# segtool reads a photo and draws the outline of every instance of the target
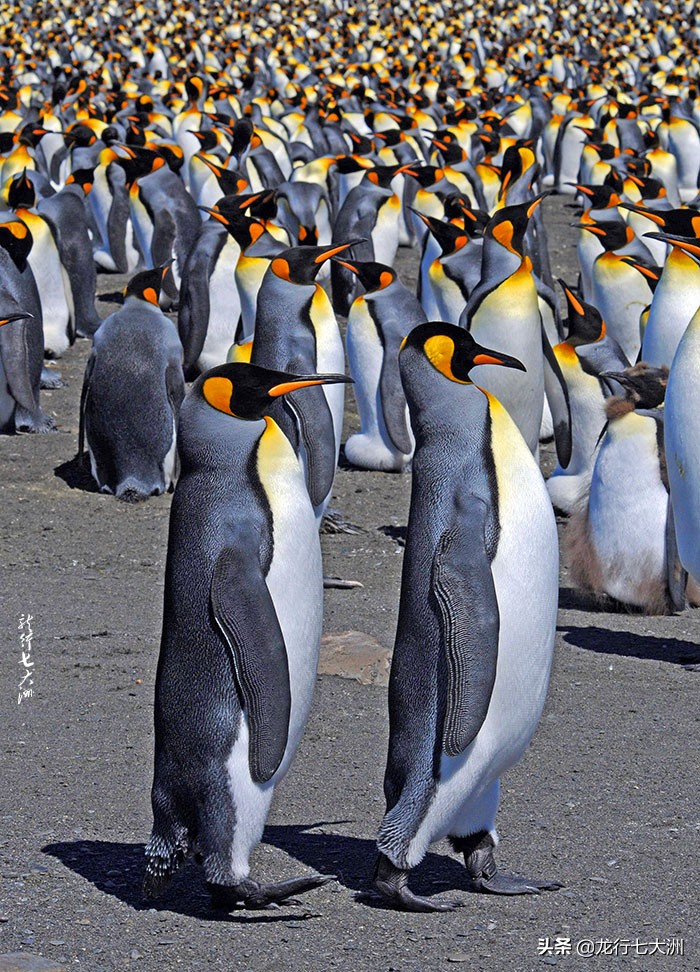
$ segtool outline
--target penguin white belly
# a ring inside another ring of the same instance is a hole
[[[270,261],[265,259],[247,257],[242,253],[237,263],[235,274],[235,279],[239,294],[242,323],[241,340],[245,342],[252,340],[254,334],[258,292]]]
[[[700,580],[700,411],[698,407],[698,390],[700,386],[700,315],[696,315],[682,339],[672,365],[668,381],[665,408],[665,449],[679,555],[682,564],[696,580]]]
[[[660,477],[655,420],[632,413],[611,424],[601,447],[592,475],[588,512],[590,535],[602,572],[602,588],[606,593],[622,602],[643,607],[649,602],[650,592],[665,583],[666,546],[665,537],[668,497]]]
[[[497,801],[488,798],[501,775],[521,758],[537,727],[545,701],[554,646],[558,600],[558,543],[555,519],[539,469],[503,409],[492,400],[491,414],[494,426],[494,452],[497,469],[517,467],[517,474],[504,482],[499,478],[499,517],[501,529],[497,551],[491,567],[500,613],[497,672],[487,714],[475,740],[459,757],[442,756],[439,781],[431,806],[408,850],[407,861],[409,868],[420,862],[431,843],[451,833],[463,836],[493,828]]]
[[[175,484],[177,477],[178,464],[177,447],[177,422],[173,417],[173,430],[171,444],[164,458],[163,463],[164,489],[166,492],[170,486]]]
[[[329,299],[322,287],[317,284],[313,299],[311,312],[314,323],[316,343],[316,365],[317,373],[334,374],[345,374],[345,357],[343,344],[336,318]],[[340,383],[323,385],[323,391],[332,415],[336,450],[336,461],[339,452],[342,432],[345,396],[345,385]]]
[[[70,343],[69,332],[71,317],[71,312],[66,295],[66,274],[62,267],[57,249],[50,230],[46,223],[39,217],[23,214],[22,219],[28,224],[34,240],[34,244],[28,258],[40,297],[42,312],[45,349],[58,358],[66,351]]]
[[[235,282],[235,274],[241,248],[233,241],[227,241],[219,256],[214,271],[209,280],[209,319],[202,351],[197,362],[198,367],[203,371],[225,362],[228,351],[235,340],[241,309],[241,302],[238,289]]]
[[[360,296],[353,304],[348,320],[346,338],[346,343],[350,373],[354,380],[354,391],[360,417],[361,431],[350,436],[345,443],[345,453],[349,462],[360,468],[385,471],[401,471],[411,456],[398,452],[388,436],[384,419],[381,399],[380,382],[384,349],[364,298]]]
[[[399,220],[401,212],[401,202],[394,193],[378,210],[376,222],[371,234],[375,262],[382,263],[389,266],[393,266],[399,244]]]
[[[137,191],[133,191],[130,195],[130,218],[133,231],[133,237],[135,248],[139,251],[142,258],[144,269],[152,269],[154,265],[152,257],[152,247],[154,228],[150,216]]]
[[[459,285],[448,277],[441,268],[441,281],[435,292],[438,315],[437,319],[452,323],[458,324],[462,313],[467,305]]]
[[[94,170],[94,185],[87,198],[87,203],[92,213],[100,238],[94,241],[94,257],[98,267],[110,271],[116,271],[116,265],[109,249],[108,222],[112,199],[111,190],[107,181],[105,166],[101,165]]]
[[[323,578],[317,525],[308,497],[305,480],[293,449],[276,424],[269,419],[258,453],[258,473],[272,516],[272,559],[266,581],[284,638],[288,659],[291,696],[291,707],[287,747],[279,768],[266,784],[255,783],[250,776],[247,716],[242,712],[237,738],[227,762],[231,793],[236,815],[236,823],[231,852],[233,874],[238,880],[248,875],[250,851],[261,839],[274,788],[289,768],[307,720],[315,687],[322,622]],[[274,454],[274,463],[265,461],[268,450]]]
[[[544,399],[544,372],[540,316],[536,290],[531,274],[520,269],[484,298],[471,322],[470,331],[476,341],[486,347],[509,354],[519,359],[526,368],[526,372],[482,366],[475,367],[470,374],[474,383],[487,389],[501,402],[515,422],[532,453],[538,449]]]
[[[680,341],[686,328],[700,305],[700,268],[691,257],[683,257],[683,267],[678,267],[679,273],[672,272],[675,264],[680,263],[681,259],[672,253],[669,257],[660,282],[655,291],[643,339],[641,359],[657,366],[665,365],[670,367]]]
[[[637,360],[641,346],[640,315],[651,299],[651,292],[642,275],[632,268],[623,269],[617,261],[606,261],[607,254],[603,254],[596,262],[593,269],[592,286],[592,303],[599,311],[606,324],[608,332],[621,346],[628,360],[633,363]]]

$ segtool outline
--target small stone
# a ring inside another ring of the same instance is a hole
[[[92,921],[88,918],[79,918],[76,923],[80,925],[90,925]]]
[[[142,958],[143,956],[141,952],[136,949],[131,950],[131,951],[129,956],[131,960],[137,960]]]
[[[467,963],[471,961],[470,956],[466,953],[458,952],[450,953],[446,958],[447,962],[454,963]]]
[[[318,673],[322,675],[335,675],[364,684],[383,686],[388,685],[391,652],[368,634],[358,631],[330,632],[322,637]]]
[[[64,940],[50,940],[49,943],[52,946],[56,946],[56,947],[65,945],[66,944]]]
[[[163,940],[158,940],[157,944],[161,946],[167,946],[172,945],[177,943],[178,942],[174,939],[161,939]]]

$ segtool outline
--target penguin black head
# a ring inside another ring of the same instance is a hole
[[[409,207],[425,224],[439,245],[443,256],[451,254],[462,248],[468,241],[469,237],[466,231],[450,222],[425,215]]]
[[[157,307],[163,282],[170,268],[170,262],[154,269],[140,272],[131,279],[124,290],[124,298],[135,297]]]
[[[381,263],[370,261],[346,261],[334,257],[334,262],[338,263],[354,274],[359,280],[366,292],[373,292],[381,290],[391,285],[397,277],[396,272],[390,267]]]
[[[563,290],[567,305],[567,343],[576,346],[595,342],[603,338],[606,332],[605,325],[599,312],[594,306],[583,301],[562,279],[557,279]]]
[[[9,254],[18,270],[22,272],[26,269],[28,256],[32,249],[33,239],[28,227],[20,220],[15,219],[4,223],[0,223],[0,246]]]
[[[255,365],[238,362],[218,366],[208,371],[198,379],[193,388],[193,394],[200,394],[209,405],[219,411],[237,418],[247,420],[259,420],[268,413],[274,400],[279,397],[306,387],[334,383],[350,383],[352,379],[340,374],[312,375],[295,375],[284,372],[271,370]]]
[[[665,233],[647,233],[643,236],[662,241],[676,247],[693,258],[700,264],[700,236],[686,237],[679,234]]]
[[[518,359],[481,346],[476,342],[468,331],[456,325],[441,321],[433,321],[418,325],[407,336],[402,343],[400,353],[401,357],[411,350],[417,352],[427,359],[436,370],[451,381],[460,384],[472,384],[469,374],[471,368],[482,365],[500,365],[522,371],[527,369]]]
[[[662,273],[662,268],[643,261],[640,257],[622,256],[622,262],[636,269],[641,275],[645,277],[650,288],[653,294],[658,284]]]
[[[67,131],[63,133],[64,142],[68,145],[73,145],[81,147],[88,147],[94,144],[98,138],[95,133],[89,126],[79,123],[74,125]]]
[[[494,214],[485,229],[485,235],[493,238],[511,252],[521,256],[524,239],[529,220],[545,197],[550,193],[545,192],[522,204],[505,207]]]
[[[82,168],[82,169],[72,171],[66,179],[66,185],[71,184],[76,184],[80,186],[87,197],[93,186],[94,182],[94,168]]]
[[[700,212],[691,208],[666,210],[650,210],[644,207],[624,203],[622,207],[640,214],[657,224],[662,232],[686,238],[700,237]]]
[[[184,153],[180,146],[174,143],[158,142],[156,150],[157,154],[163,158],[172,172],[176,173],[180,171],[184,164]]]
[[[283,251],[272,260],[270,269],[279,278],[295,284],[308,285],[313,283],[323,263],[362,240],[353,240],[343,244],[335,244],[321,247],[313,246],[303,246],[291,247]]]
[[[589,223],[575,224],[580,228],[584,229],[597,237],[605,250],[609,252],[617,250],[625,246],[634,239],[634,231],[624,223],[620,223],[611,221],[601,222],[592,221]]]
[[[592,185],[569,183],[588,199],[590,208],[595,209],[611,209],[621,204],[622,200],[613,187],[604,184]]]
[[[410,163],[405,165],[381,166],[375,166],[371,169],[367,170],[365,177],[369,182],[378,187],[385,189],[389,189],[392,181],[395,176],[401,173],[415,175],[415,171]]]
[[[28,209],[33,207],[36,202],[36,193],[33,185],[31,181],[28,177],[26,167],[21,174],[16,174],[12,179],[8,188],[7,201],[10,207],[15,210],[21,208]]]
[[[521,177],[528,170],[530,174],[529,184],[530,188],[539,175],[540,167],[536,159],[535,152],[528,144],[510,145],[504,153],[501,169],[501,184],[498,196],[499,201],[505,197],[509,185]]]
[[[604,372],[599,376],[604,379],[613,379],[622,385],[626,392],[625,400],[636,409],[652,409],[658,407],[664,402],[669,372],[668,366],[657,367],[642,361],[632,367],[620,372]],[[608,418],[613,418],[625,411],[615,407],[619,399],[612,398],[608,400],[608,407],[612,407],[613,414],[606,408]]]
[[[239,170],[228,169],[218,165],[197,152],[197,156],[212,172],[216,178],[223,195],[234,195],[242,192],[250,185],[247,179]]]

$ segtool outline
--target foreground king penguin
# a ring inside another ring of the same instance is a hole
[[[160,892],[191,850],[202,863],[215,906],[230,909],[238,904],[260,908],[331,880],[318,873],[263,886],[249,877],[249,855],[261,839],[274,788],[289,767],[307,719],[315,683],[322,621],[322,569],[318,532],[302,469],[288,440],[266,412],[278,397],[308,386],[349,381],[342,375],[297,376],[239,362],[218,366],[198,378],[182,405],[178,435],[181,472],[172,503],[165,583],[163,632],[156,681],[155,718],[155,768],[152,795],[154,822],[148,846],[144,894],[151,898]]]
[[[474,890],[499,894],[520,894],[561,887],[555,883],[499,873],[494,858],[500,775],[520,759],[535,730],[544,704],[552,659],[558,598],[558,545],[554,515],[539,468],[513,421],[498,400],[469,381],[470,369],[484,364],[524,370],[517,359],[479,346],[465,329],[443,322],[427,322],[411,330],[400,351],[400,369],[416,441],[412,490],[397,632],[389,685],[390,740],[384,788],[388,808],[379,832],[374,887],[397,907],[413,911],[445,911],[458,906],[460,902],[416,896],[408,887],[408,872],[422,861],[431,843],[447,836],[463,857]]]

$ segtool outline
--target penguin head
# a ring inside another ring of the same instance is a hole
[[[623,208],[641,214],[659,226],[661,232],[682,237],[700,237],[700,214],[696,209],[686,208],[666,210],[650,210],[645,207],[628,204],[623,204]]]
[[[9,207],[16,210],[20,208],[29,209],[35,205],[36,201],[36,193],[33,185],[31,181],[28,177],[26,167],[22,173],[16,174],[11,180],[7,192],[7,200]]]
[[[93,188],[94,180],[94,168],[81,168],[70,173],[66,179],[66,185],[73,184],[79,185],[82,189],[86,197]]]
[[[622,200],[611,186],[603,184],[597,185],[593,185],[569,183],[569,185],[573,185],[585,198],[587,208],[598,209],[611,209],[621,204]]]
[[[10,256],[18,270],[22,272],[26,269],[28,256],[32,249],[33,239],[28,227],[21,220],[15,219],[0,224],[0,245]]]
[[[498,195],[499,200],[506,198],[508,187],[525,173],[529,173],[528,184],[530,188],[539,175],[540,167],[536,159],[535,153],[529,144],[521,143],[507,147],[504,154],[501,169],[501,184]]]
[[[320,247],[314,246],[301,246],[291,247],[283,251],[272,260],[270,267],[272,273],[281,279],[300,285],[309,285],[313,283],[323,263],[345,250],[362,241],[357,239],[341,244],[334,244]]]
[[[575,347],[581,345],[595,342],[603,338],[606,332],[605,324],[598,310],[594,306],[583,301],[562,279],[557,279],[563,290],[567,305],[567,320],[565,324],[567,331],[567,343]]]
[[[623,222],[610,221],[598,222],[593,220],[589,223],[575,224],[579,227],[597,236],[604,249],[609,253],[625,246],[633,240],[635,235],[633,230]]]
[[[169,271],[171,262],[168,263],[156,268],[138,273],[128,283],[124,291],[124,298],[134,297],[158,307],[161,289],[163,282]]]
[[[606,411],[609,419],[618,417],[633,409],[654,409],[664,402],[669,373],[669,368],[665,365],[658,367],[642,361],[632,367],[620,372],[601,372],[600,378],[616,380],[625,390],[625,398],[621,399],[615,396],[608,400]]]
[[[417,325],[402,342],[400,353],[400,360],[415,358],[427,360],[433,368],[446,378],[457,384],[472,384],[469,373],[473,367],[484,365],[498,365],[522,371],[527,369],[518,359],[494,350],[486,348],[478,344],[467,330],[456,325],[441,321],[432,321]]]
[[[156,153],[163,158],[172,172],[176,173],[180,171],[184,164],[184,154],[182,149],[178,144],[174,143],[159,142],[156,149]]]
[[[466,230],[448,221],[425,215],[409,207],[425,224],[439,245],[443,256],[451,254],[461,249],[469,241],[469,236]]]
[[[326,374],[298,375],[267,369],[256,365],[236,362],[219,365],[200,376],[193,387],[193,394],[199,395],[213,408],[230,416],[245,420],[260,420],[268,413],[274,401],[279,397],[306,387],[335,383],[349,383],[353,380],[341,374]]]
[[[504,207],[493,215],[486,227],[484,235],[494,239],[512,253],[522,256],[524,239],[529,221],[542,201],[549,193],[545,192],[522,204]]]
[[[242,205],[239,201],[241,196],[229,196],[221,198],[214,208],[200,207],[203,211],[208,212],[213,219],[222,224],[244,251],[262,236],[265,231],[264,225],[260,220],[245,215],[244,210],[249,207],[249,201]]]
[[[396,175],[403,173],[415,175],[415,171],[409,163],[404,165],[374,166],[372,169],[368,169],[364,178],[376,187],[387,190],[390,189],[391,183]]]
[[[240,171],[232,169],[228,169],[218,165],[203,155],[197,152],[197,158],[201,160],[212,172],[216,178],[222,193],[224,196],[239,194],[249,187],[249,183],[247,179]]]
[[[654,232],[650,233],[645,233],[643,236],[665,242],[687,254],[693,258],[700,264],[700,234],[697,236],[687,236],[665,232]]]
[[[355,275],[368,293],[382,290],[389,286],[398,278],[394,269],[382,263],[370,261],[346,261],[334,257],[334,261],[347,269]]]

